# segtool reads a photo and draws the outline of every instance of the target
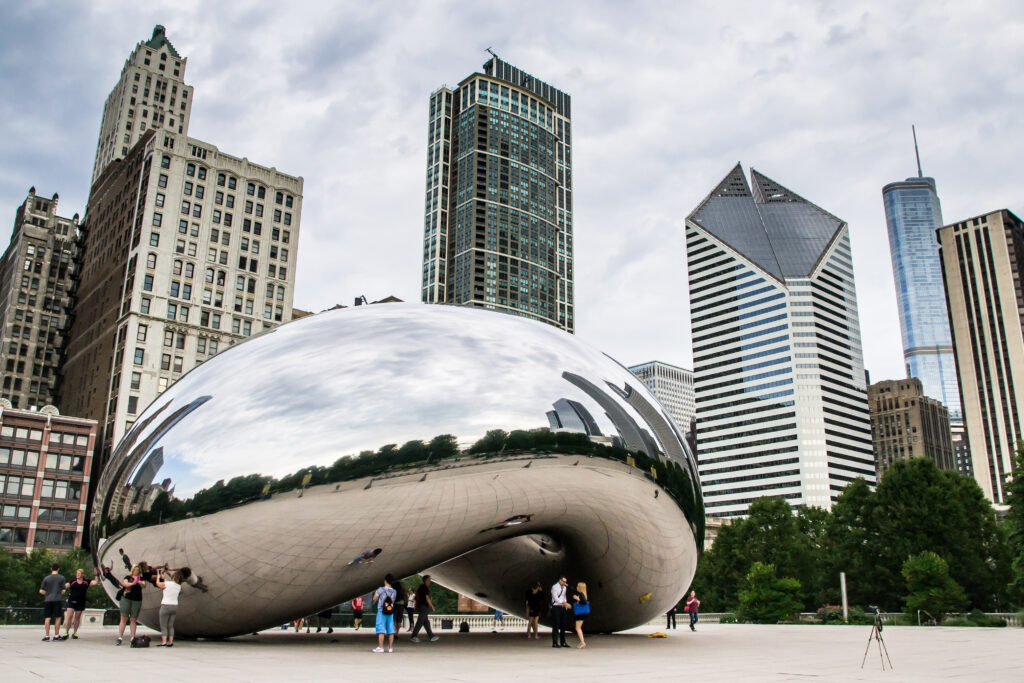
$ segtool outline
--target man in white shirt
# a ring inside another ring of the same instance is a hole
[[[567,611],[569,605],[567,601],[567,578],[563,576],[551,587],[551,598],[550,613],[552,620],[552,648],[569,647],[565,638],[566,633]]]

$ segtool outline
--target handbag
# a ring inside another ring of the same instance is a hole
[[[573,605],[573,609],[574,615],[586,615],[590,613],[590,607],[589,602],[578,602]]]

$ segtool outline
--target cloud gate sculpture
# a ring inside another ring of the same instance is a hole
[[[428,571],[440,584],[513,614],[523,614],[525,590],[539,579],[549,586],[561,575],[587,583],[594,606],[586,626],[594,632],[614,631],[641,625],[667,610],[689,588],[702,544],[704,512],[695,463],[676,425],[642,383],[614,360],[555,327],[499,313],[439,305],[389,304],[328,312],[283,325],[229,349],[192,370],[149,406],[117,447],[99,480],[90,523],[97,561],[123,575],[118,551],[154,566],[190,566],[209,589],[181,591],[176,630],[184,636],[225,637],[252,632],[330,607],[377,588],[386,572],[400,577]],[[140,621],[157,627],[160,590],[146,589]],[[380,549],[373,562],[357,560]]]

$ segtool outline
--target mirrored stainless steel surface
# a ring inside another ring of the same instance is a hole
[[[561,330],[537,322],[476,309],[435,305],[388,304],[333,311],[286,324],[231,348],[189,372],[147,408],[117,448],[99,480],[91,521],[97,561],[123,575],[118,549],[153,566],[190,567],[209,589],[205,593],[185,586],[178,606],[177,631],[184,635],[221,637],[251,632],[329,607],[377,588],[386,572],[401,577],[428,570],[441,584],[513,614],[523,614],[525,589],[539,579],[548,588],[560,575],[587,582],[594,607],[586,625],[592,631],[613,631],[644,624],[679,599],[690,584],[702,543],[704,514],[695,463],[677,426],[641,382],[614,360]],[[156,626],[161,592],[150,586],[145,589],[141,622]]]

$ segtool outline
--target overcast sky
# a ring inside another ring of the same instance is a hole
[[[874,380],[903,376],[902,354],[881,193],[883,184],[916,174],[909,125],[917,123],[924,172],[936,178],[946,223],[999,208],[1024,210],[1024,185],[1019,168],[1024,155],[1024,4],[1016,2],[550,2],[362,2],[235,3],[22,2],[0,4],[4,38],[0,46],[0,206],[11,218],[32,184],[42,193],[59,192],[62,215],[84,212],[103,103],[132,48],[160,22],[188,65],[185,80],[196,88],[189,134],[231,153],[305,178],[295,306],[316,311],[361,295],[419,300],[428,95],[481,69],[489,46],[502,58],[569,93],[573,97],[577,334],[627,365],[657,359],[691,367],[684,247],[684,218],[738,160],[757,169],[847,221],[851,227],[866,364]]]

